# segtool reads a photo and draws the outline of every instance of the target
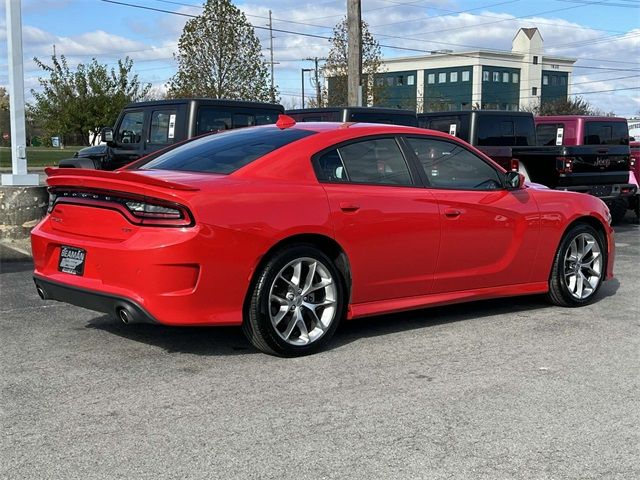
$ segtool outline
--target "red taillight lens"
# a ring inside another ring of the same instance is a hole
[[[569,157],[557,157],[556,160],[557,165],[557,169],[561,174],[564,173],[570,173],[572,172],[573,164],[573,159]]]
[[[168,202],[158,199],[107,191],[87,191],[55,188],[49,190],[50,195],[48,212],[51,212],[57,203],[79,204],[113,209],[121,212],[131,223],[148,226],[187,227],[195,225],[193,217],[186,207],[176,203]]]

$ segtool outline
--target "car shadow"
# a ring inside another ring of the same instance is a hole
[[[375,337],[462,321],[479,321],[486,317],[497,315],[511,315],[554,307],[541,295],[531,296],[513,297],[472,302],[362,318],[343,322],[328,346],[327,350],[332,350],[364,338]],[[123,324],[112,317],[105,315],[93,319],[87,324],[87,328],[99,329],[126,339],[162,348],[168,353],[178,353],[211,356],[225,356],[260,353],[245,338],[240,327],[170,327],[146,324]],[[599,302],[606,298],[615,294],[621,284],[615,279],[603,284],[594,303]]]
[[[5,260],[4,258],[0,258],[0,273],[18,273],[28,271],[33,271],[34,267],[33,262],[29,261],[17,261]]]
[[[150,324],[130,324],[126,325],[109,315],[103,315],[89,321],[86,327],[101,330],[126,339],[162,348],[167,353],[175,353],[214,356],[218,355],[227,356],[242,354],[259,353],[246,339],[239,327],[173,327]]]
[[[365,337],[373,337],[417,329],[427,328],[450,323],[466,321],[479,321],[484,318],[496,315],[520,315],[530,312],[550,308],[563,308],[551,305],[543,294],[530,296],[513,297],[478,301],[438,307],[434,307],[400,313],[368,317],[343,322],[329,348],[336,348]],[[597,303],[615,294],[621,284],[614,279],[603,284],[593,303]]]

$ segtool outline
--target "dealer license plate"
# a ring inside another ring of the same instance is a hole
[[[83,275],[86,255],[86,251],[82,249],[63,245],[60,250],[59,265],[58,267],[61,272],[80,276]]]

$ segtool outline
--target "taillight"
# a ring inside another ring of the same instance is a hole
[[[569,157],[556,157],[557,169],[561,174],[566,173],[570,173],[572,172],[573,164],[573,159]]]
[[[194,225],[194,220],[191,214],[185,206],[175,203],[153,198],[107,191],[86,191],[66,189],[49,188],[49,207],[47,211],[51,212],[57,203],[76,204],[108,208],[120,211],[131,223],[148,226],[187,227]]]
[[[630,170],[634,169],[636,164],[636,158],[632,156],[631,155],[629,164],[630,166]]]

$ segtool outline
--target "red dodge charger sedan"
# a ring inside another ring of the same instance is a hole
[[[249,340],[263,352],[287,356],[311,353],[327,343],[342,319],[487,298],[546,293],[552,303],[573,308],[592,301],[603,281],[613,277],[614,244],[608,208],[597,197],[527,185],[516,172],[507,172],[473,147],[444,133],[408,127],[352,123],[297,123],[282,115],[277,124],[204,136],[159,152],[115,172],[74,169],[49,169],[50,212],[33,231],[34,277],[39,296],[113,314],[124,322],[155,322],[168,325],[241,325]]]

